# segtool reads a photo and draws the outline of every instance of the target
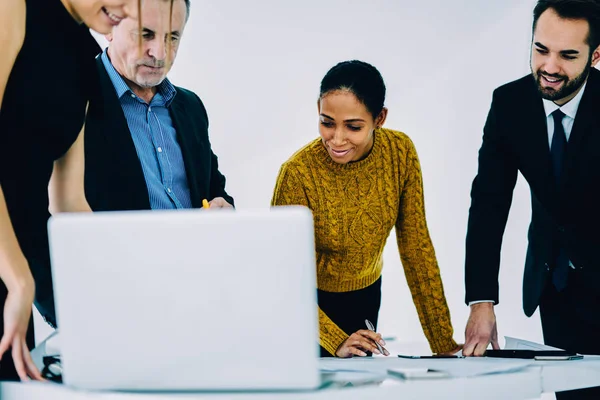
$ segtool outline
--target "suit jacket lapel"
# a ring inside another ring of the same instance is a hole
[[[202,199],[207,198],[208,193],[202,193],[200,189],[203,185],[197,181],[198,177],[202,177],[207,176],[206,167],[205,163],[200,159],[205,153],[202,142],[199,139],[196,134],[199,128],[185,111],[182,96],[176,95],[170,107],[170,112],[173,123],[176,130],[185,166],[191,198],[192,206],[196,208],[202,207]]]
[[[525,145],[522,157],[527,163],[529,173],[522,171],[527,179],[531,189],[538,199],[543,199],[544,204],[554,205],[557,197],[557,190],[552,172],[552,167],[545,110],[544,111],[543,102],[532,81],[531,91],[524,98],[525,102],[521,108],[517,118],[516,124],[526,128],[518,130],[525,133],[524,137],[520,139]]]
[[[585,91],[582,97],[576,116],[569,139],[567,147],[567,151],[564,168],[564,178],[561,185],[561,193],[572,177],[574,164],[577,157],[578,149],[586,135],[588,135],[593,131],[592,126],[597,119],[596,115],[600,113],[598,109],[599,104],[598,100],[600,100],[597,94],[600,81],[598,80],[600,73],[593,68],[589,76]]]
[[[131,197],[126,200],[128,209],[150,209],[150,201],[142,167],[140,163],[127,121],[111,80],[99,56],[96,61],[98,69],[103,101],[103,114],[104,121],[103,132],[109,144],[108,148],[114,153],[114,157],[106,157],[116,163],[110,167],[115,170],[114,179],[118,179],[121,183],[118,187],[125,193],[130,193]]]

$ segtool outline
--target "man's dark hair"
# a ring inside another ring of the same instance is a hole
[[[184,0],[186,7],[186,22],[190,15],[190,6],[191,8],[190,0]]]
[[[578,20],[578,19],[585,20],[589,23],[589,33],[587,42],[590,47],[590,52],[593,52],[600,44],[600,0],[538,0],[533,12],[533,32],[535,32],[536,26],[539,19],[542,14],[549,9],[553,9],[561,18],[565,19]]]

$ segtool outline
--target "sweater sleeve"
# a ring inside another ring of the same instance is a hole
[[[285,163],[280,169],[276,183],[271,203],[272,206],[301,205],[308,207],[308,201],[302,181],[298,178],[297,173],[289,164]],[[319,308],[318,311],[320,345],[327,350],[333,356],[339,347],[349,336],[340,328]]]
[[[453,329],[440,275],[440,271],[426,222],[422,175],[419,160],[413,142],[408,138],[406,156],[406,178],[400,200],[399,213],[396,225],[396,235],[403,268],[420,321],[423,330],[433,353],[439,353],[453,350],[458,346],[453,339]]]
[[[284,163],[281,167],[277,178],[273,196],[271,202],[271,206],[276,206],[299,205],[308,207],[308,201],[304,187],[293,168],[288,163]]]

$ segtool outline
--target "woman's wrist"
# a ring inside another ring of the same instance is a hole
[[[9,292],[25,294],[31,296],[32,298],[35,291],[35,283],[26,259],[22,255],[18,255],[7,260],[1,261],[7,264],[8,268],[2,268],[6,273],[3,274],[2,279],[6,287]]]

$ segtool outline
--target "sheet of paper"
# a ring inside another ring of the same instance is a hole
[[[322,358],[320,361],[320,368],[322,372],[331,372],[331,373],[348,371],[375,374],[385,374],[389,369],[400,368],[420,368],[440,370],[446,372],[452,377],[469,377],[489,374],[511,372],[520,370],[534,363],[534,360],[509,359],[474,357],[455,359],[404,359],[393,356],[387,357],[372,357],[344,359],[330,358]]]
[[[516,338],[505,336],[505,344],[504,349],[517,350],[563,350],[557,348],[538,343]]]
[[[333,386],[342,387],[348,386],[369,385],[379,384],[390,378],[386,373],[374,373],[359,371],[345,371],[327,372],[321,371],[322,387],[329,387]]]
[[[58,331],[54,331],[53,333],[49,335],[46,339],[41,342],[31,351],[31,355],[32,359],[35,364],[40,370],[44,367],[43,362],[43,357],[49,355],[55,355],[60,354],[60,349]]]
[[[57,330],[46,339],[46,354],[49,355],[58,355],[61,353],[60,348],[60,336],[58,330]]]

